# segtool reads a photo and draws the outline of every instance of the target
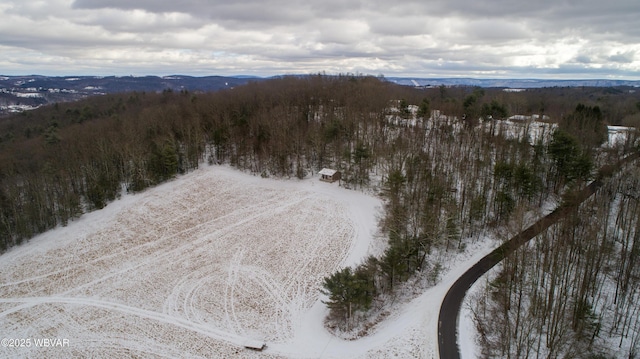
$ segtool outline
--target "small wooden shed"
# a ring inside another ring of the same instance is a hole
[[[321,177],[320,178],[321,181],[330,182],[334,182],[341,179],[341,174],[339,171],[331,169],[325,168],[323,168],[319,173]]]

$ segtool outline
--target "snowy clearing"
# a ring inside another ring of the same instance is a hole
[[[261,179],[221,165],[203,168],[140,194],[125,196],[102,210],[87,214],[66,226],[47,232],[0,256],[0,332],[7,338],[31,340],[28,347],[0,347],[1,357],[233,357],[321,358],[392,357],[437,358],[437,317],[440,303],[450,284],[468,267],[491,250],[492,245],[486,241],[478,243],[455,263],[444,264],[450,269],[440,283],[415,299],[397,305],[390,316],[367,337],[352,341],[338,339],[324,328],[323,321],[328,312],[319,294],[322,279],[340,267],[356,264],[370,253],[377,253],[384,239],[377,236],[377,222],[382,205],[379,199],[312,178],[300,181]],[[40,338],[68,339],[67,346],[45,348],[33,344]],[[244,348],[244,344],[265,341],[265,351],[257,352]]]

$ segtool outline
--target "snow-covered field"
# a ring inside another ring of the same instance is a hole
[[[356,264],[368,254],[378,252],[384,240],[376,235],[381,206],[380,199],[311,178],[302,181],[261,179],[221,165],[203,168],[140,194],[127,195],[103,209],[86,215],[68,225],[43,234],[0,256],[0,337],[11,339],[0,347],[0,357],[258,357],[303,358],[437,357],[437,317],[440,303],[449,286],[465,269],[490,250],[490,243],[479,243],[467,258],[446,265],[450,270],[439,284],[418,297],[400,305],[367,337],[352,341],[342,340],[329,333],[322,324],[327,311],[319,292],[322,278],[343,266]],[[266,341],[267,347],[262,353],[244,349],[245,342]],[[60,346],[41,347],[43,338],[57,339]]]

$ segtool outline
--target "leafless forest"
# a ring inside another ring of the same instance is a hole
[[[89,211],[104,207],[123,193],[140,191],[204,164],[224,163],[267,177],[305,177],[327,166],[341,171],[346,188],[374,190],[386,199],[381,226],[390,243],[385,253],[354,268],[346,268],[324,279],[332,320],[338,327],[358,319],[374,302],[416,273],[436,273],[439,265],[429,257],[433,250],[456,251],[465,249],[465,241],[485,230],[514,232],[524,227],[528,217],[543,206],[569,200],[574,193],[627,153],[638,150],[634,132],[628,130],[626,140],[613,147],[607,145],[607,125],[640,126],[640,95],[631,88],[546,88],[516,92],[465,87],[410,88],[398,86],[373,76],[311,76],[280,78],[213,93],[172,92],[107,95],[72,103],[63,103],[0,119],[0,250],[7,249],[55,226],[63,225]],[[550,358],[623,355],[633,359],[639,349],[638,260],[640,249],[639,171],[635,165],[625,168],[576,213],[506,260],[474,310],[487,357]],[[614,338],[621,349],[608,347]],[[512,115],[523,116],[507,122]]]

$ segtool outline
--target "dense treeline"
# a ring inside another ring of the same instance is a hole
[[[139,191],[194,169],[202,163],[225,163],[266,176],[305,177],[326,166],[342,170],[343,185],[352,188],[377,186],[386,200],[382,229],[389,237],[389,246],[381,258],[370,258],[356,268],[345,268],[324,280],[332,315],[339,323],[347,324],[370,306],[373,299],[388,293],[416,272],[437,273],[440,264],[431,259],[432,250],[456,251],[464,248],[467,240],[487,228],[497,228],[518,214],[540,206],[548,197],[584,183],[593,173],[594,164],[619,157],[620,151],[593,151],[606,132],[605,124],[617,124],[620,118],[633,125],[640,113],[640,98],[633,93],[603,89],[544,89],[509,93],[498,89],[450,88],[416,89],[398,86],[374,77],[317,75],[276,79],[209,94],[183,92],[139,93],[103,96],[75,103],[51,106],[0,121],[0,249],[6,249],[34,235],[71,220],[88,211],[103,207],[123,193]],[[517,128],[502,121],[511,114],[548,116],[560,120],[557,126],[544,119],[533,132],[531,121],[521,121]]]
[[[386,109],[391,99],[411,95],[413,91],[369,77],[341,76],[310,76],[301,78],[289,77],[210,94],[174,93],[169,91],[159,94],[136,93],[98,97],[75,103],[58,104],[2,120],[0,126],[0,248],[5,249],[39,233],[69,221],[87,211],[102,207],[125,191],[139,191],[197,167],[201,162],[226,163],[267,176],[304,176],[325,166],[337,167],[342,170],[349,185],[358,186],[364,185],[381,149],[372,135],[380,136]]]
[[[58,104],[0,120],[0,248],[5,249],[36,234],[69,221],[87,211],[102,207],[125,191],[138,191],[197,167],[203,159],[213,162],[225,162],[266,175],[301,176],[325,166],[335,166],[342,170],[349,185],[364,186],[372,169],[379,167],[385,152],[394,150],[386,147],[387,127],[384,121],[391,99],[401,99],[413,103],[425,102],[425,95],[438,106],[449,107],[467,94],[465,89],[437,89],[427,93],[393,85],[370,77],[340,76],[310,76],[301,78],[289,77],[211,94],[174,93],[169,91],[159,94],[137,93],[97,97],[75,103]]]
[[[134,94],[127,97],[108,97],[95,99],[78,112],[68,105],[57,105],[38,114],[25,114],[18,124],[8,123],[12,131],[20,130],[21,138],[13,131],[15,138],[0,144],[0,198],[3,202],[0,220],[0,235],[2,248],[7,248],[25,239],[77,217],[87,211],[103,207],[121,194],[122,190],[136,191],[170,178],[176,174],[197,167],[200,158],[198,149],[193,147],[205,145],[196,141],[182,141],[201,132],[197,123],[180,114],[177,105],[154,109],[152,96]]]

